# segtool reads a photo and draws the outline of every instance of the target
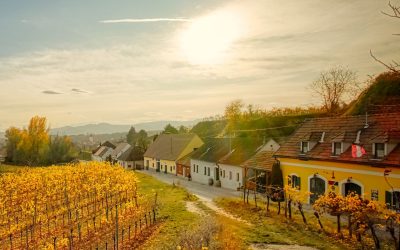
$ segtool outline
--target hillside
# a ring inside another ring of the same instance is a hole
[[[365,112],[372,113],[393,112],[399,109],[400,105],[400,74],[391,72],[385,72],[376,77],[371,85],[364,91],[360,95],[349,107],[345,115],[358,115],[365,114]]]
[[[141,123],[133,124],[135,125],[118,125],[106,123],[92,124],[83,125],[79,126],[67,126],[58,128],[54,128],[50,130],[50,134],[69,135],[94,134],[104,134],[123,133],[127,133],[131,126],[135,126],[136,132],[142,129],[148,131],[158,131],[163,130],[166,125],[170,124],[176,127],[182,126],[193,126],[199,120],[193,120],[191,121],[158,121]]]
[[[300,109],[298,110],[292,110],[288,109],[283,112],[269,111],[271,112],[265,112],[256,116],[250,116],[244,112],[245,113],[240,114],[241,118],[234,122],[232,136],[247,137],[257,137],[274,138],[278,140],[283,139],[293,133],[297,126],[302,123],[305,119],[323,116],[324,114],[317,109],[305,110]],[[192,128],[191,132],[196,134],[203,138],[229,136],[228,128],[229,126],[229,121],[222,119],[217,120],[201,121]]]

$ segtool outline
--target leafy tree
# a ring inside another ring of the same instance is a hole
[[[6,131],[5,136],[7,139],[7,148],[6,146],[7,152],[7,161],[10,162],[17,161],[16,157],[18,148],[18,144],[21,140],[22,135],[22,131],[20,129],[13,127],[11,127]]]
[[[20,129],[12,127],[8,129],[6,133],[7,141],[7,146],[8,160],[18,164],[23,164],[31,166],[34,165],[40,165],[50,163],[65,162],[76,157],[76,153],[73,149],[72,143],[69,137],[62,137],[51,140],[49,134],[49,130],[46,124],[48,120],[44,117],[34,116],[36,117],[31,118],[29,125],[27,129]]]
[[[127,138],[127,142],[131,145],[134,146],[136,143],[138,138],[138,134],[135,129],[134,127],[131,127],[126,137]]]
[[[149,144],[149,140],[147,132],[144,130],[140,130],[138,134],[138,138],[136,143],[137,147],[138,147],[143,150],[143,154],[146,151]]]
[[[64,163],[69,162],[76,158],[77,156],[77,152],[70,138],[71,137],[64,136],[60,136],[56,135],[58,136],[53,137],[50,139],[49,148],[48,159],[48,163],[52,164],[59,163]]]
[[[227,131],[228,133],[232,133],[235,130],[240,119],[242,114],[242,110],[244,106],[243,100],[237,99],[228,104],[225,108],[224,116],[228,123],[227,126]]]
[[[44,117],[34,116],[36,117],[31,118],[28,128],[27,134],[26,149],[28,149],[27,155],[28,161],[28,165],[36,165],[45,161],[49,143],[49,129],[46,124],[48,120]]]
[[[179,127],[178,133],[180,134],[184,134],[188,133],[189,129],[186,127],[182,125]]]
[[[280,167],[280,163],[278,160],[273,164],[271,174],[271,184],[267,189],[267,193],[268,197],[271,197],[271,200],[274,201],[278,202],[278,214],[280,214],[280,203],[285,200],[284,199],[283,178],[283,176],[282,171]]]
[[[169,124],[165,126],[163,133],[166,134],[178,134],[178,130],[170,124]]]
[[[337,113],[340,109],[340,105],[346,101],[346,100],[354,97],[356,93],[360,91],[359,83],[357,82],[356,73],[346,68],[340,66],[338,67],[332,68],[326,71],[321,72],[319,78],[317,79],[310,85],[310,89],[318,96],[322,99],[323,106],[325,110],[329,113]]]

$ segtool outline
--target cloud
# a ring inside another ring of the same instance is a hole
[[[71,91],[77,93],[88,93],[90,92],[80,89],[76,88],[72,88]]]
[[[108,24],[113,23],[139,23],[158,22],[188,22],[192,21],[190,19],[182,18],[146,18],[142,19],[122,19],[104,20],[98,22]]]
[[[48,94],[53,95],[63,94],[62,93],[50,90],[46,90],[41,92],[44,94]]]

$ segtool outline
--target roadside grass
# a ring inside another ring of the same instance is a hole
[[[153,235],[139,248],[144,249],[176,249],[179,243],[179,240],[183,232],[190,230],[198,224],[201,217],[186,210],[185,201],[188,200],[195,200],[196,198],[189,194],[187,190],[177,186],[165,184],[148,175],[136,171],[135,173],[138,179],[138,189],[139,193],[148,194],[157,193],[157,199],[160,206],[157,214],[157,218],[160,223],[156,234]]]
[[[10,173],[15,172],[19,170],[22,170],[28,168],[27,166],[8,165],[6,164],[0,164],[0,174],[3,173]]]
[[[320,249],[355,249],[354,242],[348,242],[344,241],[332,234],[328,235],[318,229],[316,219],[309,213],[306,214],[308,225],[303,224],[300,214],[299,214],[294,207],[293,212],[292,220],[284,218],[284,209],[281,209],[281,215],[277,215],[277,209],[275,204],[271,203],[269,213],[267,213],[264,205],[259,202],[258,207],[255,207],[254,203],[244,204],[242,200],[237,198],[221,198],[214,201],[218,204],[217,205],[223,208],[228,212],[253,224],[250,226],[236,222],[230,226],[233,232],[242,237],[243,240],[246,245],[259,244],[268,244],[297,245],[308,246]],[[332,222],[324,218],[322,224],[326,227],[334,226]]]

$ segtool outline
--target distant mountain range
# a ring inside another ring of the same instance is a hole
[[[115,133],[128,132],[131,126],[135,127],[136,131],[138,131],[142,129],[148,131],[158,131],[163,130],[166,125],[170,124],[175,127],[178,127],[182,125],[187,127],[191,127],[201,120],[193,120],[191,121],[160,121],[140,123],[132,125],[118,125],[106,123],[92,124],[83,125],[79,126],[67,126],[58,128],[54,128],[50,130],[50,134],[69,135],[92,134],[110,134]]]

